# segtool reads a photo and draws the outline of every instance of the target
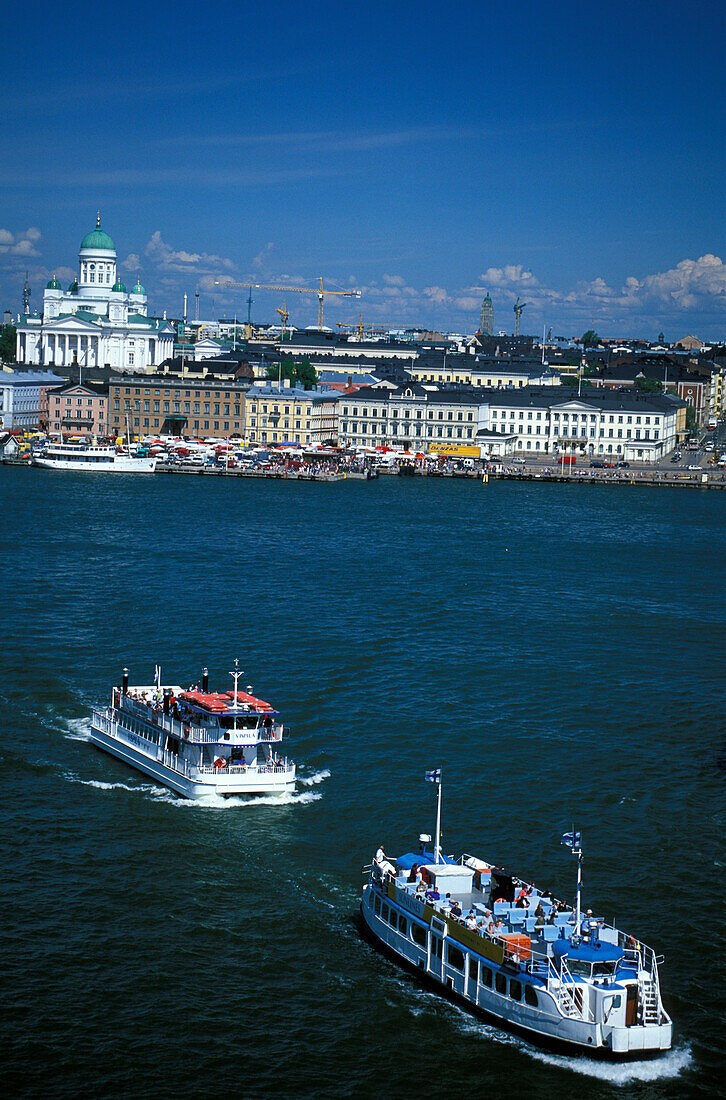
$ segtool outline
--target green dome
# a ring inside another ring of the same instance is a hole
[[[77,279],[74,279],[68,288],[68,293],[77,293],[79,288]]]
[[[81,249],[97,249],[115,251],[115,244],[108,234],[99,228],[85,235],[81,243]]]
[[[126,288],[119,276],[116,281],[112,288],[112,292],[119,292],[126,293]]]
[[[131,293],[137,295],[145,295],[146,293],[145,289],[138,279],[135,285],[132,289]]]
[[[62,286],[55,276],[46,284],[46,289],[53,290],[62,290]]]

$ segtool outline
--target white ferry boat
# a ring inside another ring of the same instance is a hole
[[[191,798],[209,795],[230,796],[292,793],[295,789],[296,767],[279,753],[284,730],[277,711],[268,703],[239,688],[238,681],[241,674],[237,668],[233,671],[234,689],[224,693],[210,693],[208,685],[208,671],[204,669],[201,687],[185,690],[179,685],[162,685],[160,669],[153,685],[129,687],[128,669],[124,669],[121,687],[113,687],[110,706],[92,711],[91,738],[93,743],[182,795]]]
[[[380,848],[370,868],[370,881],[364,886],[361,908],[365,931],[384,952],[468,1010],[543,1045],[612,1060],[645,1059],[668,1051],[672,1044],[672,1022],[661,1001],[658,967],[663,960],[648,946],[580,907],[581,845],[579,832],[562,837],[578,858],[578,897],[574,909],[486,860],[465,853],[459,858],[441,855],[438,839],[431,852],[429,834],[419,836],[420,850],[389,860]]]
[[[112,445],[96,445],[66,442],[56,442],[48,445],[44,452],[33,455],[33,462],[39,466],[52,469],[86,472],[145,473],[154,473],[158,459],[154,456],[133,455],[124,449],[118,449]]]

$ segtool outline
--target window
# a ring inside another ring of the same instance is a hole
[[[382,919],[387,922],[389,921],[390,912],[389,907],[386,903],[383,903],[382,910]]]
[[[505,976],[501,972],[497,972],[495,982],[495,987],[497,992],[501,994],[506,994],[506,987],[507,985]]]
[[[464,968],[464,954],[459,948],[448,942],[447,947],[447,960],[449,964],[462,971]]]
[[[431,940],[431,954],[440,959],[442,956],[442,939],[436,935],[432,935]]]
[[[478,975],[479,964],[478,959],[472,956],[469,956],[469,976],[473,981],[477,981]]]
[[[408,935],[408,925],[407,920],[404,914],[399,914],[399,931],[404,935]]]
[[[426,930],[415,922],[411,922],[411,936],[414,942],[422,947],[426,947]]]
[[[535,990],[530,984],[526,984],[524,988],[524,999],[527,1004],[533,1007],[538,1007],[538,998]]]
[[[480,980],[482,985],[486,986],[491,988],[492,984],[492,971],[488,967],[482,966]]]
[[[521,1001],[522,995],[522,985],[520,981],[512,979],[509,986],[509,994],[511,998],[517,1001]]]

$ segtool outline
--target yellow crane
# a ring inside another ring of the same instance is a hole
[[[318,328],[323,328],[324,299],[325,295],[332,295],[361,298],[361,291],[356,289],[347,291],[325,289],[323,285],[323,279],[321,275],[318,288],[305,288],[290,286],[255,284],[251,284],[228,281],[223,282],[215,281],[216,285],[231,287],[238,287],[248,289],[261,289],[308,294],[316,294],[318,298]]]
[[[286,327],[289,320],[289,314],[286,308],[286,301],[283,301],[283,305],[282,309],[276,307],[276,311],[281,315],[281,340],[284,341],[285,337]]]
[[[397,324],[399,323],[389,323],[387,326],[380,322],[376,323],[362,323],[362,312],[359,316],[359,322],[354,324],[338,322],[336,324],[338,328],[345,331],[356,332],[362,340],[364,333],[387,333],[391,328],[401,329],[416,328],[409,323]]]

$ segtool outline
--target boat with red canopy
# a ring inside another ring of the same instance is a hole
[[[154,684],[130,686],[128,670],[124,668],[121,685],[113,688],[110,705],[93,711],[91,723],[91,739],[96,745],[186,797],[279,794],[295,792],[296,765],[280,753],[284,727],[273,705],[253,695],[250,684],[245,691],[239,687],[240,670],[235,660],[234,689],[224,692],[210,692],[206,667],[200,683],[185,689],[179,685],[163,683],[158,665]]]

